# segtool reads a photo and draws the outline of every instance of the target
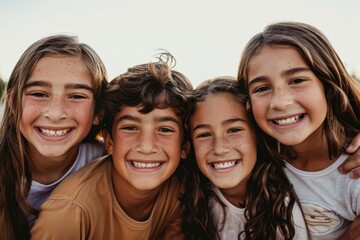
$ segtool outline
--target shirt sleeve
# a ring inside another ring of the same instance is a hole
[[[41,207],[39,216],[31,230],[31,238],[34,240],[40,240],[44,239],[51,240],[65,239],[70,240],[74,239],[81,240],[86,240],[86,223],[83,211],[79,206],[70,201],[66,200],[61,200],[47,199]]]

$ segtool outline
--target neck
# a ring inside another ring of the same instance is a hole
[[[157,200],[160,190],[160,186],[156,189],[146,190],[141,190],[135,189],[128,184],[124,179],[119,179],[118,175],[112,174],[113,187],[116,199],[119,204],[125,213],[131,218],[137,221],[144,221],[148,219],[151,215],[154,206]],[[114,169],[111,171],[115,171]]]
[[[32,151],[30,149],[30,154],[31,158],[29,161],[29,165],[32,175],[32,179],[40,183],[45,184],[50,184],[56,181],[62,177],[69,170],[76,160],[79,152],[79,147],[73,151],[70,151],[66,154],[61,156],[53,157],[47,157],[39,154],[36,150]]]
[[[322,131],[319,129],[305,140],[303,143],[293,146],[288,147],[284,152],[289,158],[294,160],[287,161],[292,165],[300,170],[313,172],[322,170],[331,165],[337,159],[330,159],[328,151],[328,146],[325,134],[322,134]],[[295,155],[295,158],[290,157]]]
[[[220,190],[226,199],[233,205],[237,207],[244,208],[245,206],[245,201],[247,194],[247,179],[244,181],[243,181],[238,185],[236,187],[224,189],[220,189]]]

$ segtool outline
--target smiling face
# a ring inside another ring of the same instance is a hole
[[[95,101],[93,95],[93,87],[91,75],[80,57],[63,55],[59,55],[44,56],[39,60],[27,82],[23,93],[22,112],[20,127],[21,134],[28,140],[30,153],[33,159],[39,167],[44,167],[52,162],[57,161],[58,163],[74,161],[77,155],[79,144],[86,137],[90,130],[94,119],[94,111]]]
[[[206,97],[204,101],[196,103],[196,108],[190,120],[191,134],[198,166],[202,173],[215,185],[221,189],[236,189],[236,191],[245,191],[248,177],[253,169],[256,161],[256,135],[249,122],[246,112],[245,107],[241,104],[229,93],[216,93]]]
[[[187,149],[182,148],[183,134],[183,128],[181,118],[175,114],[173,108],[158,109],[156,108],[150,112],[145,114],[140,113],[138,107],[122,106],[121,110],[115,115],[112,131],[112,136],[105,131],[105,144],[109,154],[113,155],[113,162],[114,166],[112,176],[115,187],[119,192],[126,188],[131,188],[135,191],[155,190],[174,173],[181,159],[187,158]]]
[[[312,144],[313,139],[311,136],[321,136],[321,127],[326,117],[327,109],[327,104],[323,84],[316,76],[307,65],[299,53],[294,48],[283,45],[276,46],[266,46],[254,57],[249,66],[248,77],[249,91],[253,113],[256,121],[263,131],[285,145],[294,146],[301,145],[309,148]]]

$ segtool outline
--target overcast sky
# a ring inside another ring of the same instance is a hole
[[[85,42],[94,48],[106,65],[110,80],[134,65],[145,63],[154,60],[153,56],[158,53],[157,49],[165,49],[174,55],[177,61],[176,69],[188,76],[195,86],[204,80],[222,75],[231,75],[235,76],[241,52],[246,42],[268,24],[280,21],[299,21],[309,23],[320,29],[330,40],[350,72],[360,74],[360,1],[356,0],[247,0],[120,0],[86,0],[82,1],[70,0],[53,1],[49,0],[0,0],[0,76],[7,81],[15,64],[20,56],[31,43],[45,36],[62,33],[78,36],[81,42]]]

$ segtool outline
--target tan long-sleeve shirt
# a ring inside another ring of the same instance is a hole
[[[181,191],[181,186],[175,175],[173,176],[163,184],[163,187],[155,204],[150,218],[145,221],[136,221],[127,216],[118,203],[114,195],[111,178],[111,171],[112,163],[109,158],[103,158],[92,163],[67,178],[55,189],[51,195],[41,207],[41,212],[31,231],[31,236],[33,240],[42,239],[65,239],[69,240],[74,239],[80,240],[87,239],[128,239],[184,239],[181,229],[181,224],[182,208],[178,197]]]

